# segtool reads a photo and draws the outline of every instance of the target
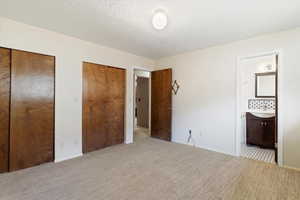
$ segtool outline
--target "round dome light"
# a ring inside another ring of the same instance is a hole
[[[163,29],[167,26],[168,22],[168,19],[166,13],[162,11],[158,11],[154,13],[152,20],[153,27],[158,30],[162,30]]]

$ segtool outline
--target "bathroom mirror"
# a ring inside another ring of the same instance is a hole
[[[256,98],[275,98],[276,94],[276,72],[270,72],[266,73],[256,73],[255,76],[255,94]]]

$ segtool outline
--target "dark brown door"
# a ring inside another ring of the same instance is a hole
[[[137,122],[137,126],[147,128],[149,128],[149,78],[141,77],[137,77],[136,83],[136,102]]]
[[[106,81],[105,66],[98,65],[90,63],[84,63],[83,66],[83,151],[84,153],[93,151],[104,147],[105,145],[107,135],[105,129],[105,106],[107,97],[106,88]]]
[[[54,85],[55,57],[15,50],[12,50],[11,77],[11,96],[10,141],[10,171],[26,168],[48,162],[53,161],[54,157]]]
[[[165,140],[170,141],[171,139],[171,131],[172,109],[172,69],[166,69],[164,70],[155,71],[151,73],[151,136],[156,138]]]
[[[123,143],[124,139],[124,119],[125,97],[125,70],[102,65],[83,62],[83,67],[83,152],[85,153],[93,151],[113,145]]]
[[[124,141],[124,121],[125,99],[125,83],[126,85],[125,76],[125,70],[117,68],[110,67],[106,67],[107,92],[107,97],[105,110],[106,114],[106,131],[108,134],[107,146],[110,146],[123,143]]]
[[[275,149],[275,162],[278,163],[278,113],[279,115],[278,110],[278,67],[279,57],[277,54],[275,58],[276,60],[276,81],[275,85],[276,89],[275,88],[276,99],[275,97],[276,104],[275,111],[276,115],[275,122],[275,145],[274,143]]]
[[[11,51],[8,49],[0,48],[0,173],[6,172],[8,171],[9,153],[9,124],[10,108],[9,110],[10,104],[10,57]]]

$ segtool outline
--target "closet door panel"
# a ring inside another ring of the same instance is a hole
[[[11,81],[11,118],[10,141],[10,171],[26,168],[41,164],[47,162],[53,161],[54,157],[54,85],[55,57],[15,50],[12,50]]]
[[[8,171],[9,155],[9,124],[10,108],[9,110],[10,104],[10,56],[11,52],[9,49],[1,48],[0,49],[0,173],[6,172]]]
[[[123,143],[124,139],[124,116],[125,84],[125,70],[91,63],[84,63],[83,68],[83,117],[83,149],[84,153],[93,151],[116,144]]]
[[[107,84],[108,88],[108,103],[106,108],[107,118],[106,128],[108,132],[109,136],[109,139],[108,144],[111,145],[119,144],[124,142],[124,120],[125,98],[125,70],[123,69],[108,67],[106,72],[107,76],[107,80],[109,80],[109,83]]]
[[[108,135],[105,128],[106,118],[105,107],[107,103],[106,72],[106,66],[99,65],[90,63],[84,63],[83,66],[83,152],[85,153],[97,150],[103,148],[108,145],[106,143]]]

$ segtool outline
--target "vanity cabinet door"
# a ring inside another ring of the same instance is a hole
[[[275,147],[275,119],[271,118],[273,119],[264,120],[263,123],[263,129],[262,146],[264,148],[269,148],[274,149]]]
[[[263,135],[262,121],[260,119],[256,119],[248,117],[247,120],[247,144],[256,145],[260,146],[262,141]]]

